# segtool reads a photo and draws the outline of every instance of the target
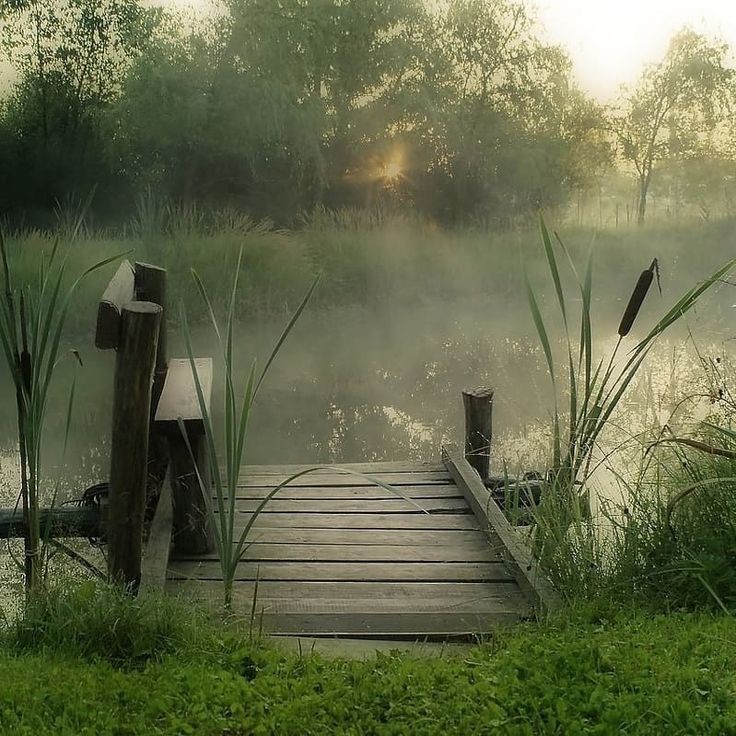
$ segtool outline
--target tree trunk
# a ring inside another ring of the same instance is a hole
[[[649,182],[649,175],[642,175],[639,179],[639,192],[637,204],[637,224],[640,226],[644,225],[646,213],[646,206]]]

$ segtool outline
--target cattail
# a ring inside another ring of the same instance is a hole
[[[654,278],[655,271],[658,266],[657,258],[655,258],[649,268],[641,273],[631,296],[618,329],[618,335],[623,338],[628,335],[640,310]]]

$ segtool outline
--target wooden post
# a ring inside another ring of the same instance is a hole
[[[110,488],[107,517],[108,559],[109,573],[112,580],[123,585],[132,592],[136,592],[140,580],[143,527],[147,473],[147,463],[151,393],[162,307],[154,303],[133,301],[124,306],[121,311],[121,331],[115,369],[110,470]]]
[[[492,439],[492,408],[494,392],[490,388],[481,387],[463,392],[463,399],[465,414],[465,457],[470,464],[484,481],[489,477],[490,461],[490,450]]]
[[[135,262],[135,292],[137,300],[149,302],[160,305],[163,309],[159,331],[152,398],[151,415],[155,415],[156,408],[164,386],[166,376],[168,359],[167,352],[167,338],[166,315],[167,304],[166,269],[157,266],[139,262]]]

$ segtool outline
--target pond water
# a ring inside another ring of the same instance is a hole
[[[427,301],[405,308],[337,308],[306,312],[277,359],[257,401],[248,438],[247,463],[347,462],[377,460],[438,459],[442,443],[462,440],[462,389],[486,384],[495,388],[493,465],[498,472],[505,458],[511,470],[542,468],[548,453],[552,402],[546,366],[523,297],[515,303],[495,302],[491,296],[458,304]],[[63,363],[57,376],[46,425],[45,470],[48,479],[61,478],[62,498],[77,498],[85,487],[107,476],[114,355],[94,350],[91,334],[73,342],[84,358],[84,366],[76,369],[72,360]],[[614,423],[628,435],[665,419],[684,396],[704,392],[703,359],[730,352],[731,294],[722,293],[709,300],[708,309],[688,319],[657,346]],[[0,505],[13,505],[17,487],[17,463],[14,444],[14,405],[7,375],[0,373],[0,390],[5,408],[0,419]],[[254,355],[264,361],[282,326],[282,319],[239,324],[237,335],[237,358],[243,380]],[[65,456],[60,455],[69,387],[75,374],[77,385],[72,434]],[[603,315],[596,323],[602,337],[597,344],[600,351],[610,350],[622,305],[616,305],[616,317]],[[199,356],[217,354],[211,329],[198,325],[194,340]],[[185,356],[179,331],[170,326],[170,357]],[[705,398],[684,407],[681,421],[692,418],[709,406]],[[220,375],[216,375],[214,405],[221,397]],[[690,343],[690,335],[697,335],[698,354]]]

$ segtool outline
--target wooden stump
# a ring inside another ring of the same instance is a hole
[[[492,389],[481,387],[463,392],[463,399],[465,414],[465,456],[468,462],[484,481],[489,477],[490,463],[490,451],[492,439],[492,409],[494,393]]]
[[[148,302],[130,302],[121,309],[121,331],[115,369],[110,470],[110,489],[107,522],[108,554],[109,573],[112,580],[135,592],[140,582],[143,526],[147,473],[151,394],[158,335],[162,312],[162,306]]]

